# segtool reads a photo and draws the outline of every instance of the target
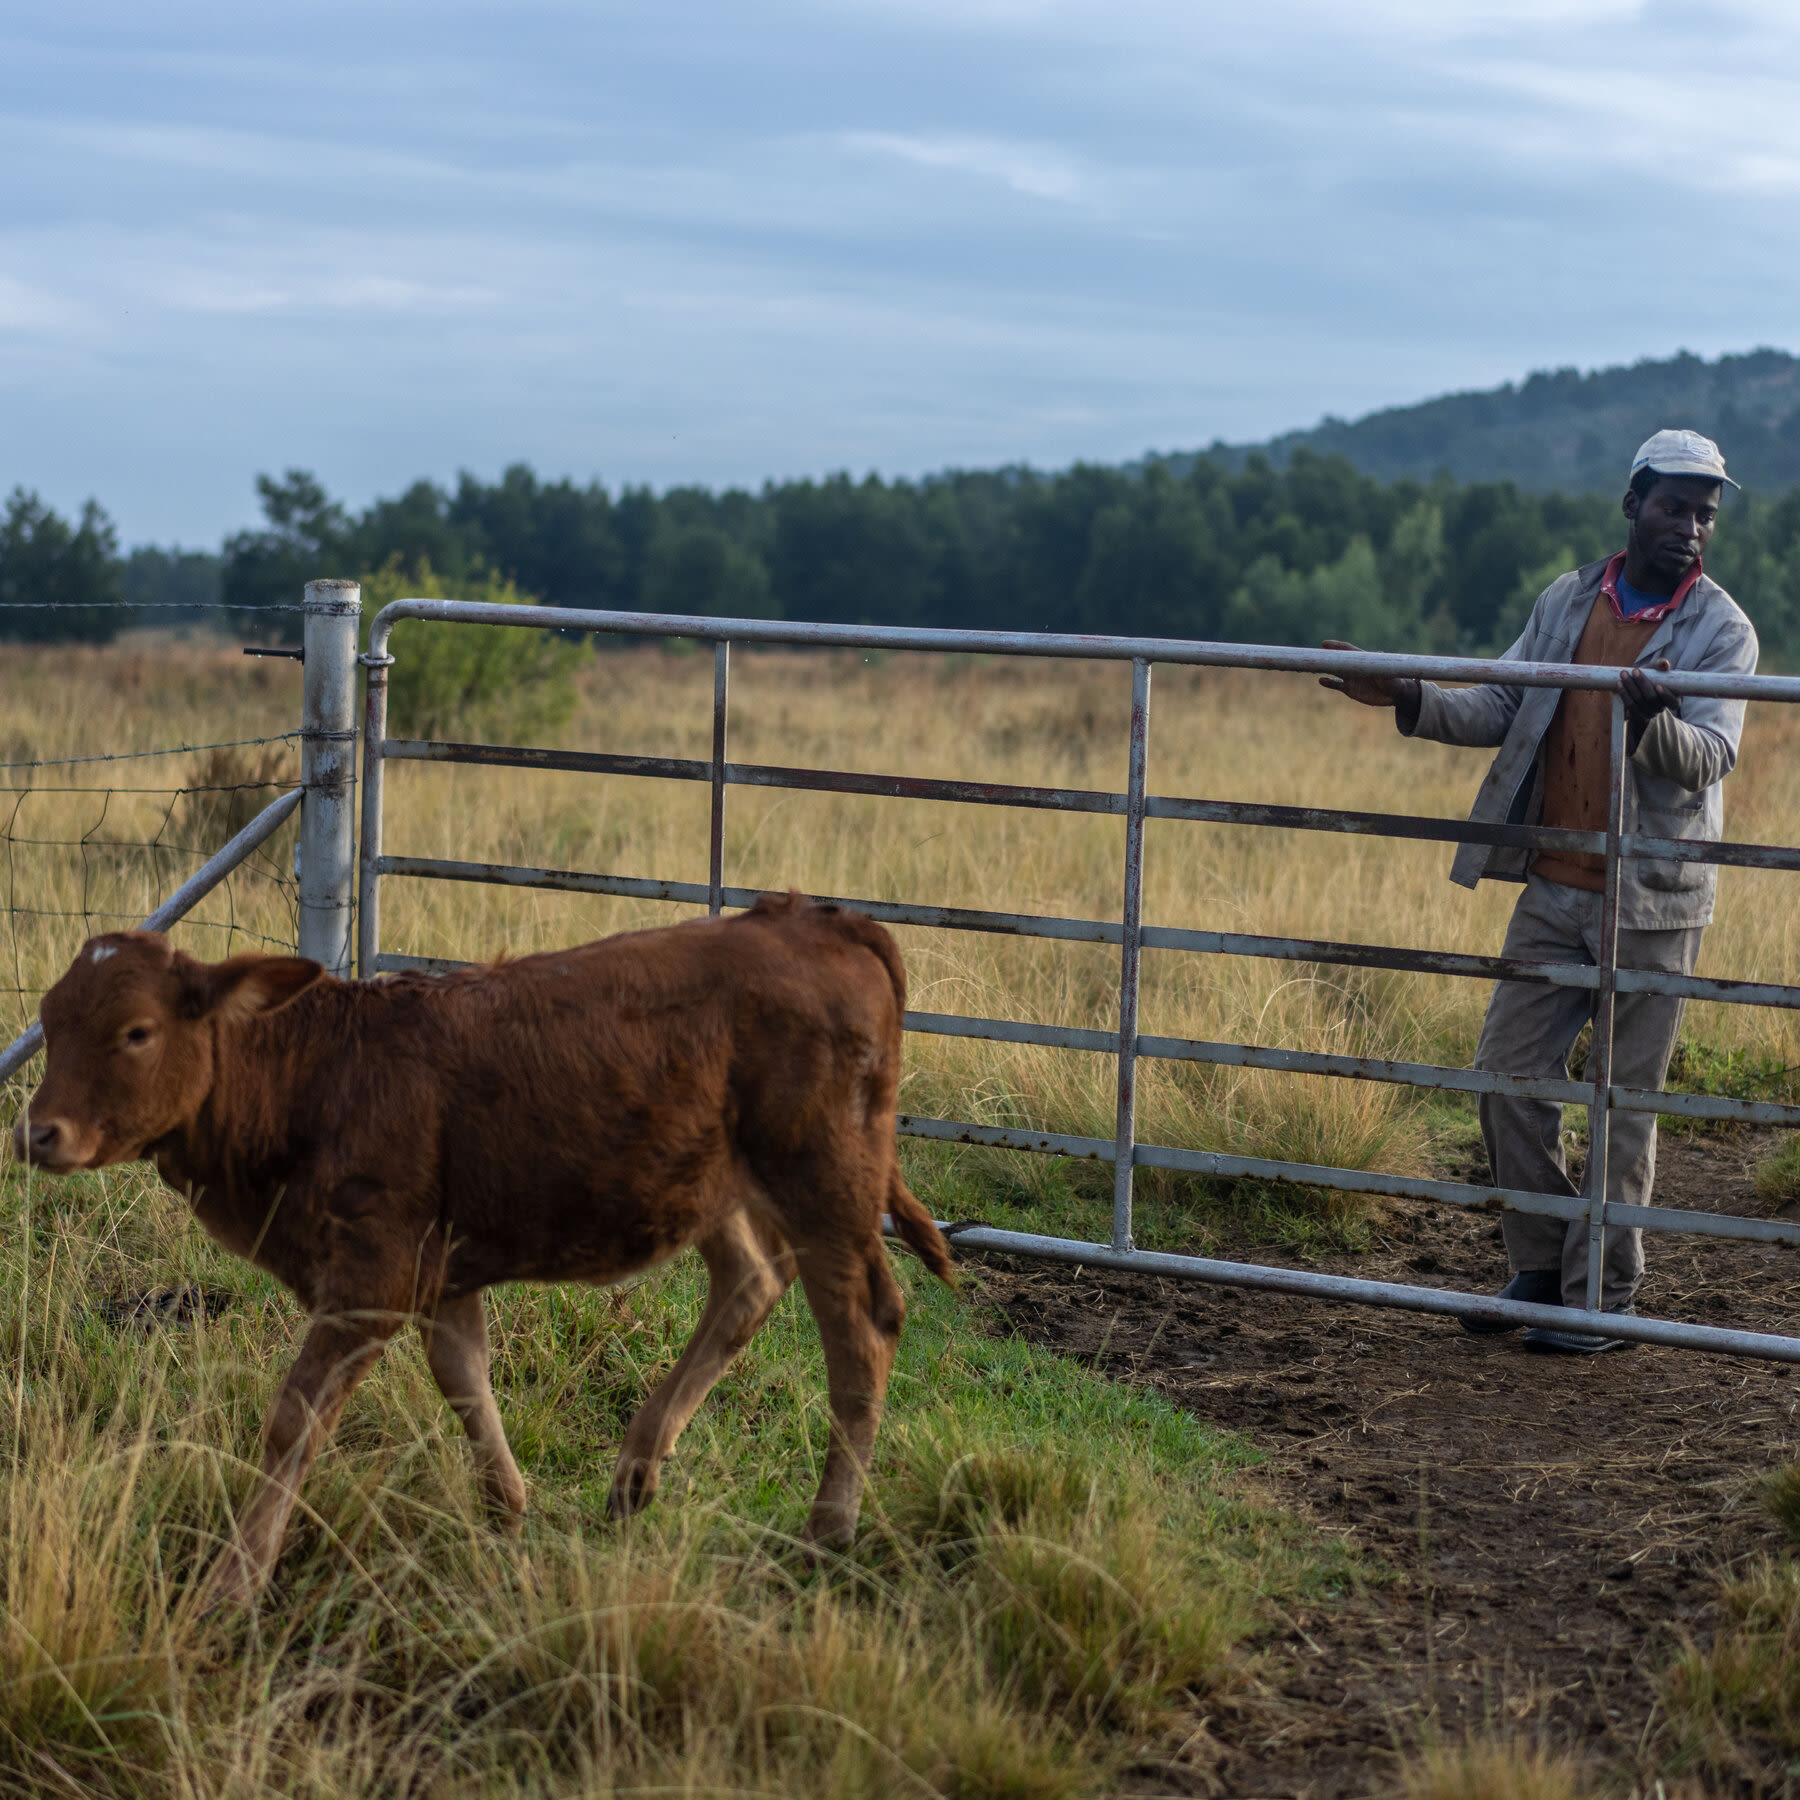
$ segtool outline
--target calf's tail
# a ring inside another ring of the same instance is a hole
[[[887,1208],[897,1235],[913,1250],[932,1273],[947,1284],[954,1285],[954,1271],[946,1243],[927,1209],[911,1192],[896,1165],[890,1177]]]

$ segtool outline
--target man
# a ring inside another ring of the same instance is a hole
[[[1662,430],[1640,447],[1621,506],[1629,528],[1624,551],[1559,577],[1539,597],[1522,635],[1501,660],[1617,666],[1628,719],[1624,830],[1658,837],[1719,839],[1724,825],[1721,784],[1736,762],[1745,703],[1672,696],[1646,669],[1748,675],[1757,665],[1758,643],[1749,619],[1701,567],[1728,475],[1717,445],[1694,431]],[[1322,683],[1368,706],[1392,706],[1402,734],[1499,750],[1470,815],[1473,821],[1525,823],[1592,831],[1606,828],[1611,693],[1491,686],[1449,690],[1416,680],[1347,676]],[[1472,888],[1482,876],[1525,881],[1505,939],[1504,956],[1542,963],[1597,963],[1604,882],[1602,857],[1462,844],[1455,855],[1451,879]],[[1632,857],[1621,864],[1618,966],[1691,974],[1715,903],[1715,866]],[[1567,1079],[1569,1051],[1597,1005],[1593,991],[1502,981],[1490,999],[1474,1066],[1512,1074]],[[1574,1195],[1562,1153],[1559,1104],[1482,1094],[1479,1117],[1495,1181],[1508,1188]],[[1536,1304],[1586,1305],[1588,1224],[1508,1212],[1502,1224],[1512,1277],[1501,1295]],[[1616,997],[1612,1081],[1625,1087],[1661,1089],[1683,1011],[1682,1000],[1624,992]],[[1619,1110],[1611,1115],[1608,1201],[1649,1205],[1654,1173],[1656,1115]],[[1608,1229],[1601,1307],[1629,1313],[1644,1266],[1639,1230]],[[1533,1328],[1523,1341],[1532,1350],[1581,1354],[1620,1348],[1617,1337]],[[1510,1327],[1464,1321],[1465,1329],[1486,1335]]]

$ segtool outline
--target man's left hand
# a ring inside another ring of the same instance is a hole
[[[1630,750],[1634,751],[1645,730],[1657,714],[1670,709],[1679,717],[1681,710],[1680,697],[1672,693],[1642,668],[1628,668],[1621,671],[1619,684],[1629,728]],[[1666,672],[1673,666],[1666,658],[1656,664],[1658,672]]]

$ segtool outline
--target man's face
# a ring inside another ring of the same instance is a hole
[[[1704,551],[1715,529],[1722,490],[1721,483],[1698,476],[1662,476],[1643,498],[1628,490],[1622,508],[1631,525],[1631,539],[1645,568],[1673,585],[1683,579]]]

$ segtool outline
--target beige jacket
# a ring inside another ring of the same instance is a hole
[[[1626,785],[1625,832],[1668,838],[1719,840],[1723,833],[1722,779],[1735,767],[1746,703],[1690,697],[1652,719],[1631,759],[1632,781]],[[1419,715],[1406,734],[1459,745],[1500,747],[1469,816],[1472,822],[1536,824],[1542,821],[1542,743],[1561,697],[1561,689],[1493,686],[1448,689],[1422,682]],[[1723,588],[1703,574],[1674,613],[1660,622],[1638,656],[1638,667],[1652,667],[1665,657],[1677,671],[1754,674],[1758,656],[1757,636],[1747,617]],[[1715,865],[1628,857],[1622,867],[1620,924],[1629,929],[1687,928],[1711,922],[1718,880]],[[1605,571],[1605,558],[1561,576],[1541,594],[1519,639],[1500,661],[1571,663]],[[1523,881],[1530,851],[1465,843],[1456,850],[1450,879],[1472,888],[1483,877]]]

